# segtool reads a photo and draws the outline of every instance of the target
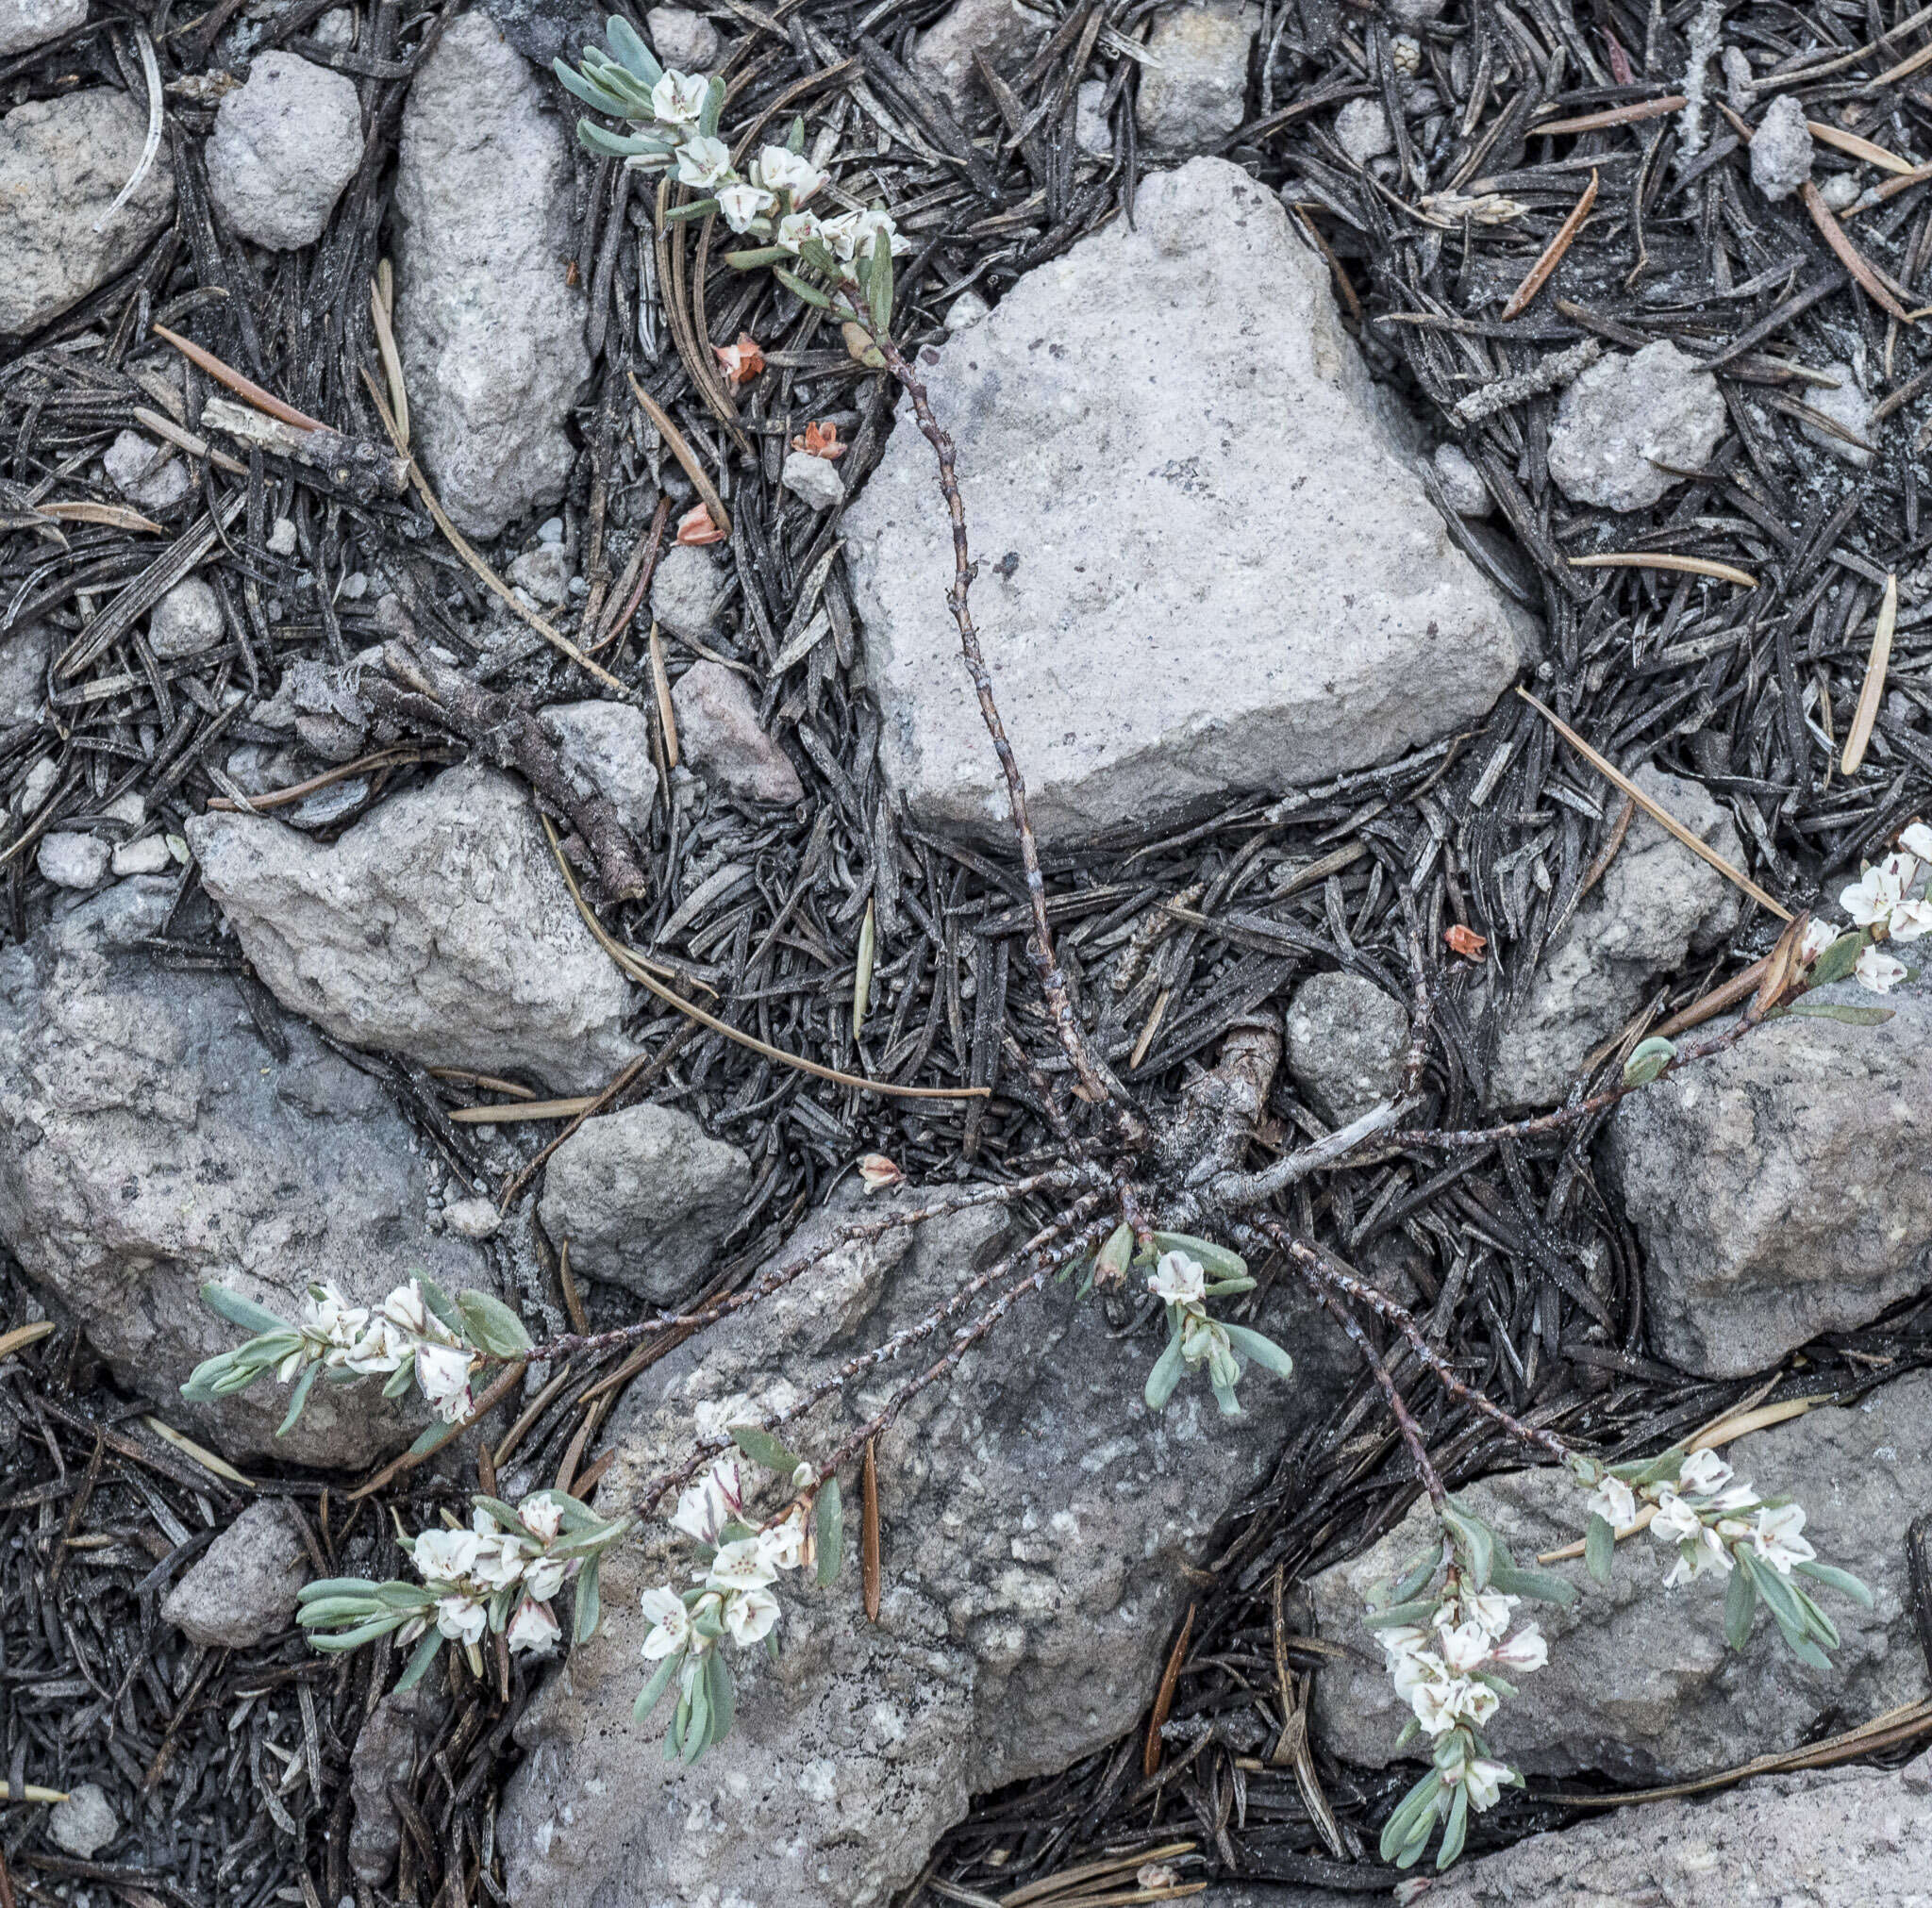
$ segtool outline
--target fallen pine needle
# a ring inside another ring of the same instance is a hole
[[[271,393],[199,345],[156,323],[149,327],[211,376],[258,409],[297,428],[324,430],[331,428]]]
[[[144,1427],[215,1476],[250,1490],[256,1489],[256,1485],[225,1461],[151,1415],[144,1415],[139,1420]]]
[[[1912,317],[1878,278],[1874,269],[1851,242],[1822,196],[1816,185],[1807,179],[1800,191],[1803,202],[1820,234],[1868,296],[1883,309],[1905,324],[1913,323]]]
[[[1877,615],[1863,686],[1848,733],[1841,761],[1841,772],[1850,777],[1860,768],[1875,723],[1888,671],[1897,612],[1897,586],[1895,574],[1888,574]]]
[[[1545,249],[1506,304],[1500,315],[1503,322],[1508,322],[1521,314],[1534,299],[1558,265],[1586,221],[1597,198],[1600,181],[1598,173],[1593,170],[1587,185],[1574,207]]]
[[[1807,129],[1816,141],[1897,174],[1910,174],[1917,170],[1912,162],[1868,140],[1823,122],[1808,120],[1807,124]]]
[[[1161,1731],[1170,1712],[1194,1622],[1196,1606],[1191,1601],[1181,1631],[1168,1658],[1150,1716],[1142,1760],[1143,1776],[1150,1777],[1158,1771],[1162,1757]]]
[[[1780,920],[1790,921],[1790,912],[1666,811],[1536,697],[1519,685],[1516,692],[1549,722],[1589,762],[1683,844]]]
[[[729,538],[732,526],[730,517],[712,481],[668,413],[649,395],[634,373],[626,372],[634,396],[692,482],[709,511],[712,523]]]
[[[1192,1841],[1179,1841],[1144,1849],[1108,1859],[1087,1863],[1022,1886],[999,1898],[999,1908],[1034,1908],[1053,1897],[1080,1893],[1083,1886],[1145,1865],[1173,1860],[1194,1852],[1198,1845]],[[1157,1899],[1146,1894],[1137,1899]]]
[[[1688,103],[1684,95],[1671,94],[1653,100],[1635,103],[1573,118],[1530,125],[1527,133],[1532,137],[1555,136],[1607,129],[1675,112]]]
[[[25,1803],[62,1803],[70,1799],[68,1792],[29,1784],[23,1784],[21,1795],[17,1798],[13,1797],[8,1781],[0,1778],[0,1801],[18,1800]]]
[[[1667,553],[1614,552],[1568,558],[1572,568],[1605,568],[1626,567],[1649,569],[1701,575],[1734,583],[1748,589],[1757,587],[1758,579],[1743,570],[1716,560]]]
[[[874,1436],[866,1442],[861,1468],[861,1569],[863,1607],[869,1622],[877,1623],[881,1606],[881,1537]]]
[[[0,1336],[0,1361],[7,1358],[53,1334],[58,1329],[54,1320],[41,1320],[16,1328]]]

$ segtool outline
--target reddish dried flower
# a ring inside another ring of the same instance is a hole
[[[791,439],[791,449],[829,460],[835,460],[843,456],[851,446],[839,442],[837,423],[808,423],[802,436]]]
[[[1474,963],[1480,963],[1484,960],[1487,945],[1487,938],[1464,924],[1457,923],[1445,930],[1444,938],[1451,950]]]
[[[888,1156],[874,1153],[862,1156],[858,1164],[858,1173],[868,1192],[889,1189],[904,1182],[904,1173]]]
[[[706,504],[700,502],[679,519],[675,540],[680,544],[701,546],[724,540],[726,533],[715,524]]]
[[[765,359],[760,344],[747,333],[741,331],[737,341],[733,346],[712,346],[728,383],[740,386],[748,384],[765,370]]]

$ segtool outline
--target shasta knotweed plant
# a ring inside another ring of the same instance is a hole
[[[844,1552],[841,1485],[921,1391],[952,1380],[972,1350],[1052,1281],[1078,1279],[1077,1293],[1132,1294],[1166,1332],[1144,1380],[1144,1407],[1158,1413],[1191,1379],[1235,1417],[1248,1369],[1291,1382],[1290,1353],[1234,1315],[1253,1299],[1260,1260],[1290,1269],[1339,1322],[1364,1360],[1439,1520],[1439,1537],[1396,1583],[1379,1588],[1369,1615],[1431,1763],[1385,1826],[1384,1858],[1410,1867],[1441,1830],[1439,1867],[1460,1852],[1470,1819],[1521,1780],[1489,1733],[1518,1679],[1547,1662],[1547,1639],[1516,1615],[1524,1601],[1574,1602],[1568,1579],[1519,1563],[1464,1499],[1448,1491],[1374,1333],[1391,1336],[1431,1384],[1541,1458],[1563,1464],[1583,1491],[1587,1568],[1607,1577],[1616,1537],[1642,1525],[1673,1551],[1668,1584],[1723,1580],[1727,1640],[1742,1648],[1761,1602],[1789,1648],[1816,1667],[1838,1636],[1812,1586],[1865,1600],[1862,1584],[1814,1557],[1799,1506],[1757,1495],[1707,1450],[1607,1465],[1544,1425],[1530,1426],[1464,1379],[1409,1311],[1316,1241],[1303,1183],[1387,1157],[1390,1147],[1445,1158],[1573,1130],[1789,1014],[1872,1024],[1890,1010],[1810,996],[1847,976],[1882,994],[1908,971],[1887,949],[1932,929],[1932,831],[1919,825],[1843,895],[1849,929],[1792,920],[1762,964],[1757,992],[1730,1024],[1695,1041],[1651,1037],[1633,1047],[1616,1082],[1534,1118],[1474,1130],[1404,1124],[1427,1104],[1435,994],[1413,891],[1396,866],[1414,995],[1409,1047],[1396,1093],[1325,1137],[1249,1165],[1282,1052],[1280,1022],[1237,1020],[1174,1108],[1156,1114],[1138,1103],[1093,1044],[1057,956],[1024,776],[1003,726],[968,601],[974,574],[954,447],[893,333],[893,256],[906,248],[886,207],[854,206],[806,155],[804,123],[745,162],[719,135],[724,85],[662,69],[625,23],[610,21],[608,48],[558,72],[574,94],[626,129],[579,123],[586,146],[701,195],[666,210],[671,219],[718,219],[752,243],[728,258],[846,325],[848,340],[901,387],[935,456],[956,557],[947,603],[1001,772],[1029,901],[1027,951],[1053,1046],[1016,1054],[1064,1156],[1051,1168],[846,1222],[708,1306],[533,1345],[516,1315],[485,1294],[446,1295],[420,1274],[372,1311],[320,1285],[294,1325],[212,1286],[208,1302],[255,1336],[196,1370],[188,1396],[211,1402],[272,1375],[295,1385],[286,1429],[315,1385],[383,1376],[391,1396],[416,1385],[439,1417],[412,1451],[418,1461],[496,1402],[530,1365],[687,1336],[768,1300],[840,1251],[968,1208],[1041,1200],[1052,1212],[1029,1236],[904,1327],[783,1398],[697,1405],[688,1449],[608,1521],[553,1491],[512,1504],[480,1497],[470,1530],[421,1533],[411,1548],[420,1584],[314,1585],[301,1616],[321,1648],[345,1650],[391,1633],[417,1643],[413,1675],[450,1639],[477,1666],[484,1636],[538,1654],[562,1638],[553,1601],[569,1589],[575,1639],[597,1628],[599,1560],[670,1503],[669,1524],[691,1549],[691,1577],[645,1591],[639,1720],[676,1690],[664,1752],[690,1763],[728,1735],[736,1702],[732,1663],[778,1648],[787,1581],[835,1584]],[[820,1408],[877,1389],[889,1366],[884,1401],[834,1441]],[[898,1170],[875,1154],[859,1166],[870,1190],[896,1184]]]

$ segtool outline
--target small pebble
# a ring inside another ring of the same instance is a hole
[[[657,7],[645,12],[646,34],[661,64],[674,70],[693,74],[707,71],[718,58],[722,44],[718,30],[699,13],[681,8]]]
[[[86,891],[99,886],[108,876],[111,854],[106,842],[89,834],[53,833],[42,838],[36,859],[40,873],[56,887]]]
[[[119,796],[100,809],[100,814],[108,819],[122,822],[131,829],[138,829],[145,822],[147,812],[145,799],[136,791],[129,790]]]
[[[225,633],[220,602],[213,588],[200,576],[190,576],[172,588],[154,607],[149,621],[149,644],[161,660],[185,659],[220,646]]]
[[[786,458],[782,471],[782,481],[785,488],[815,509],[825,510],[840,506],[845,500],[844,487],[834,464],[829,460],[802,452],[791,452]]]
[[[291,518],[282,517],[275,520],[267,538],[267,547],[272,554],[285,557],[293,555],[297,546],[296,527]]]
[[[1446,501],[1458,516],[1479,518],[1488,516],[1492,508],[1492,499],[1476,467],[1462,449],[1453,442],[1444,442],[1437,446],[1433,456],[1433,466]]]
[[[1767,109],[1752,140],[1749,151],[1752,182],[1767,200],[1779,202],[1800,190],[1811,177],[1815,144],[1803,108],[1793,95],[1785,92],[1774,99]]]
[[[1721,62],[1726,84],[1726,100],[1735,111],[1748,111],[1755,105],[1757,95],[1751,61],[1741,48],[1728,45],[1724,51]]]
[[[54,1806],[47,1819],[48,1834],[62,1850],[79,1860],[90,1861],[120,1833],[120,1822],[99,1784],[84,1783],[69,1793],[67,1800]]]
[[[136,841],[124,844],[114,849],[111,858],[111,871],[116,878],[158,873],[167,871],[173,857],[165,838],[159,835],[152,835]]]
[[[182,458],[171,454],[165,463],[157,463],[164,448],[131,430],[122,430],[102,458],[108,476],[124,497],[140,508],[149,510],[165,509],[181,501],[191,490],[192,481]]]
[[[1822,368],[1840,381],[1836,388],[1808,385],[1793,389],[1805,406],[1824,415],[1862,440],[1871,441],[1873,401],[1865,391],[1852,365],[1839,360]],[[1801,426],[1807,438],[1855,468],[1868,468],[1874,459],[1870,450],[1806,423]]]
[[[1108,84],[1100,79],[1082,82],[1076,92],[1075,146],[1087,158],[1110,161],[1113,152],[1113,136],[1108,116],[1103,108]]]
[[[565,526],[561,517],[553,517],[541,523],[538,532],[538,540],[543,544],[560,544],[564,541]]]
[[[501,1217],[494,1202],[481,1196],[460,1201],[447,1206],[441,1215],[446,1229],[467,1238],[481,1240],[493,1236],[501,1228]]]
[[[345,576],[341,585],[340,595],[342,600],[357,601],[366,594],[369,587],[369,580],[365,572],[356,572]]]
[[[1818,188],[1820,195],[1827,208],[1836,213],[1845,211],[1861,194],[1861,189],[1855,175],[1849,173],[1837,173],[1826,177]]]
[[[42,805],[52,792],[58,778],[58,769],[53,757],[44,757],[35,763],[24,780],[21,799],[23,815],[31,815]]]
[[[570,560],[560,542],[544,541],[515,558],[509,566],[509,579],[537,604],[553,606],[563,603],[569,594]]]
[[[1379,100],[1364,97],[1348,101],[1338,111],[1334,129],[1337,141],[1346,155],[1358,165],[1366,165],[1371,158],[1390,153],[1393,148],[1393,136],[1384,106]]]

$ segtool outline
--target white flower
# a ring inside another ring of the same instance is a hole
[[[1431,1633],[1417,1625],[1406,1624],[1382,1629],[1375,1634],[1392,1667],[1400,1661],[1425,1651],[1435,1639]]]
[[[1147,1288],[1168,1303],[1186,1305],[1199,1305],[1205,1302],[1205,1268],[1186,1253],[1171,1251],[1160,1255],[1155,1274],[1147,1278]]]
[[[1838,938],[1839,931],[1832,923],[1815,918],[1807,926],[1800,944],[1800,960],[1807,967],[1815,963],[1821,954]]]
[[[1413,1705],[1415,1690],[1424,1684],[1446,1684],[1449,1679],[1446,1666],[1439,1655],[1427,1650],[1415,1650],[1391,1661],[1391,1681],[1398,1694]]]
[[[891,251],[895,256],[910,249],[909,242],[899,234],[890,215],[874,208],[842,214],[823,223],[822,236],[841,261],[870,260],[876,235],[882,231],[888,234]]]
[[[1651,1535],[1659,1542],[1673,1542],[1695,1539],[1705,1529],[1697,1511],[1688,1504],[1672,1486],[1665,1485],[1659,1493],[1657,1510],[1650,1526]]]
[[[1491,1653],[1493,1661],[1518,1672],[1531,1672],[1546,1667],[1548,1660],[1548,1645],[1538,1626],[1531,1622],[1514,1635],[1496,1645]]]
[[[339,1287],[331,1282],[325,1281],[310,1286],[301,1308],[298,1323],[303,1331],[313,1337],[338,1345],[347,1345],[366,1330],[369,1316],[367,1309],[350,1306]]]
[[[419,1281],[412,1277],[407,1285],[391,1291],[381,1309],[382,1315],[404,1332],[415,1336],[430,1336],[432,1329],[432,1318],[421,1292]],[[439,1321],[434,1321],[436,1336],[443,1336]]]
[[[473,1645],[481,1640],[488,1624],[488,1612],[483,1602],[461,1593],[453,1593],[440,1599],[437,1605],[437,1628],[446,1638],[467,1645]]]
[[[1590,1513],[1602,1518],[1615,1530],[1622,1530],[1634,1520],[1636,1514],[1636,1500],[1631,1487],[1623,1480],[1606,1475],[1588,1500],[1587,1508]]]
[[[1713,1451],[1701,1450],[1689,1454],[1681,1468],[1677,1488],[1683,1493],[1704,1497],[1711,1496],[1727,1485],[1735,1474],[1732,1467]]]
[[[1507,1632],[1512,1619],[1511,1614],[1519,1601],[1518,1598],[1494,1591],[1487,1591],[1462,1597],[1461,1607],[1466,1618],[1478,1624],[1491,1638],[1499,1637]]]
[[[1755,1507],[1758,1501],[1754,1486],[1747,1481],[1740,1481],[1728,1486],[1711,1498],[1704,1507],[1707,1510],[1731,1511]]]
[[[508,1623],[507,1633],[508,1647],[510,1652],[527,1651],[538,1654],[547,1654],[560,1637],[560,1626],[547,1603],[527,1595],[521,1602]]]
[[[525,1530],[541,1542],[547,1543],[556,1538],[561,1527],[561,1505],[553,1494],[545,1494],[525,1499],[519,1507],[519,1518]]]
[[[809,241],[824,239],[824,228],[815,215],[808,212],[795,212],[779,221],[774,241],[776,244],[795,254]]]
[[[445,1422],[456,1422],[467,1415],[473,1405],[469,1386],[470,1354],[465,1349],[425,1343],[417,1348],[415,1362],[416,1383],[439,1417]]]
[[[1899,838],[1899,847],[1921,860],[1932,862],[1932,828],[1922,822],[1915,822],[1907,828]]]
[[[677,158],[677,176],[680,183],[702,190],[707,190],[721,186],[732,177],[729,150],[722,141],[714,137],[693,136],[679,148]]]
[[[1840,904],[1856,925],[1870,926],[1886,921],[1891,910],[1903,899],[1903,886],[1885,863],[1866,869],[1858,882],[1844,888],[1840,894]]]
[[[1783,1575],[1790,1575],[1793,1564],[1816,1557],[1815,1550],[1800,1534],[1806,1521],[1806,1513],[1800,1505],[1789,1504],[1777,1509],[1760,1508],[1750,1539],[1758,1558],[1770,1564]]]
[[[700,1439],[707,1440],[726,1436],[734,1426],[757,1425],[760,1415],[758,1407],[747,1394],[738,1393],[718,1401],[706,1400],[696,1403],[693,1414],[695,1431]]]
[[[752,1588],[732,1596],[724,1608],[724,1623],[726,1632],[739,1646],[745,1647],[762,1640],[778,1622],[780,1608],[774,1597],[765,1588]]]
[[[725,1455],[717,1460],[704,1477],[681,1492],[676,1509],[669,1520],[673,1527],[703,1543],[716,1544],[724,1524],[737,1515],[743,1499],[736,1459]]]
[[[346,1343],[340,1362],[349,1370],[359,1375],[394,1372],[413,1351],[410,1341],[388,1319],[378,1316],[368,1323],[366,1329]]]
[[[549,1601],[564,1584],[575,1576],[581,1567],[582,1559],[576,1555],[565,1558],[542,1557],[527,1565],[524,1574],[524,1582],[528,1594],[541,1601]]]
[[[651,90],[652,111],[659,122],[672,125],[692,124],[701,118],[709,90],[709,80],[704,75],[691,75],[668,70]]]
[[[1460,1679],[1450,1681],[1432,1679],[1416,1683],[1407,1694],[1416,1719],[1425,1733],[1431,1735],[1441,1735],[1454,1726],[1457,1719],[1459,1689],[1465,1686]]]
[[[1491,1653],[1492,1640],[1480,1623],[1470,1620],[1444,1634],[1441,1638],[1441,1654],[1448,1667],[1465,1675],[1487,1661]]]
[[[775,145],[765,145],[752,165],[752,176],[761,186],[773,192],[791,191],[794,207],[802,206],[824,182],[824,175],[806,158]]]
[[[1678,1557],[1663,1579],[1664,1587],[1671,1588],[1710,1572],[1727,1577],[1733,1568],[1733,1559],[1717,1531],[1700,1526],[1698,1538],[1680,1544]]]
[[[424,1532],[415,1539],[411,1561],[420,1574],[427,1583],[453,1583],[467,1576],[475,1561],[478,1550],[478,1538],[471,1530],[430,1529]]]
[[[719,210],[733,232],[741,234],[745,232],[757,219],[774,208],[777,202],[773,194],[754,185],[739,182],[721,188],[717,192]]]
[[[1889,880],[1894,882],[1902,893],[1908,890],[1918,878],[1920,871],[1916,859],[1912,854],[1893,851],[1879,865]]]
[[[1889,921],[1890,937],[1893,941],[1909,942],[1932,932],[1932,902],[1924,899],[1908,899],[1902,902],[1892,909]]]
[[[1507,1765],[1478,1757],[1463,1766],[1462,1776],[1471,1807],[1479,1812],[1488,1810],[1498,1800],[1502,1784],[1513,1782],[1515,1773]]]
[[[690,1614],[677,1593],[669,1587],[642,1591],[640,1598],[641,1612],[653,1625],[642,1645],[642,1655],[646,1661],[656,1661],[677,1654],[688,1647],[692,1635]]]
[[[491,1532],[478,1531],[476,1555],[468,1574],[479,1587],[491,1590],[506,1587],[524,1577],[525,1555],[522,1542],[515,1538],[506,1538]],[[477,1520],[480,1525],[485,1514],[478,1512]]]
[[[759,1538],[755,1536],[728,1543],[718,1550],[703,1578],[707,1588],[724,1591],[745,1591],[761,1588],[774,1581],[777,1572]]]
[[[757,1539],[766,1562],[780,1570],[795,1569],[804,1564],[807,1545],[802,1511],[794,1508],[783,1519],[760,1532]]]
[[[1888,992],[1906,977],[1907,971],[1903,964],[1875,947],[1868,947],[1859,954],[1853,972],[1858,983],[1870,990],[1882,995]]]

